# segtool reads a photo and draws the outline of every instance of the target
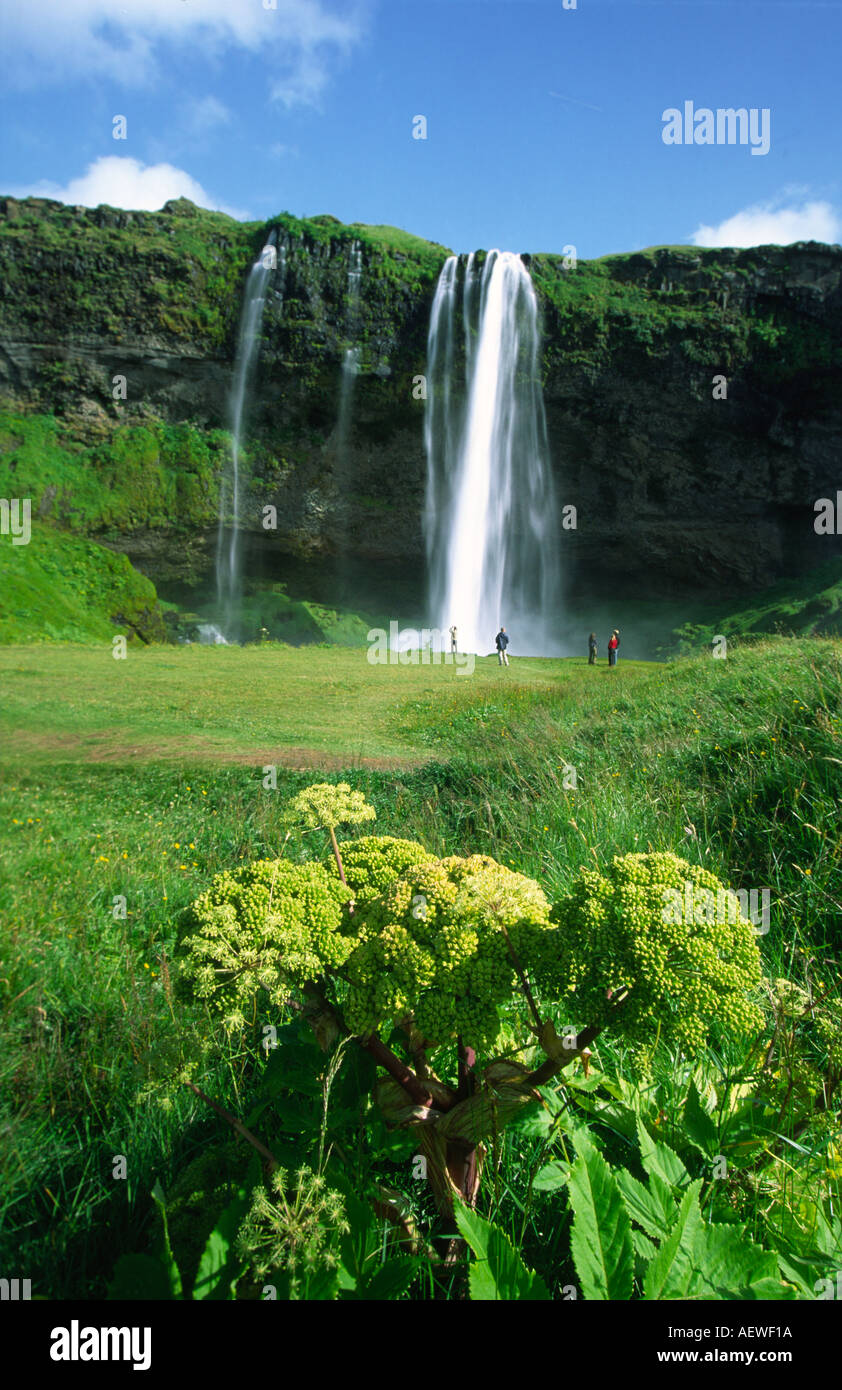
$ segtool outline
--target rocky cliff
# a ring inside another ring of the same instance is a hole
[[[329,217],[301,221],[285,214],[264,224],[242,224],[179,200],[154,215],[7,198],[0,201],[0,436],[3,495],[30,495],[40,518],[122,548],[151,578],[196,577],[207,567],[215,538],[219,474],[227,446],[228,402],[244,281],[271,227],[276,229],[279,260],[268,297],[247,429],[244,525],[248,530],[247,564],[354,556],[371,567],[423,569],[424,407],[415,382],[424,372],[429,307],[446,250],[390,228],[344,227]],[[669,248],[571,265],[554,256],[526,256],[539,297],[544,330],[544,393],[559,503],[577,507],[577,530],[560,532],[571,582],[594,589],[720,593],[755,587],[828,558],[833,538],[815,536],[813,503],[837,492],[842,431],[842,249],[810,243],[737,252]],[[337,419],[343,357],[350,346],[359,354],[348,447],[339,447]],[[363,261],[359,305],[349,300],[349,269],[356,248]],[[262,508],[277,508],[277,531],[264,530]]]

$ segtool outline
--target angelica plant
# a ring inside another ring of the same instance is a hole
[[[330,831],[334,854],[325,864],[266,861],[217,877],[193,906],[182,954],[182,977],[234,1026],[245,1019],[245,1004],[260,989],[277,1005],[297,992],[323,1046],[340,1035],[353,1037],[387,1073],[377,1085],[377,1102],[390,1125],[416,1127],[439,1209],[450,1213],[454,1196],[476,1200],[484,1142],[540,1096],[536,1088],[579,1057],[589,1058],[591,1045],[606,1027],[622,1033],[644,1067],[658,1038],[692,1055],[717,1031],[739,1036],[756,1032],[764,1020],[755,999],[762,972],[753,925],[735,908],[722,916],[682,911],[687,883],[717,901],[726,891],[713,874],[667,853],[617,855],[603,873],[583,868],[567,894],[552,906],[539,884],[483,855],[437,858],[416,842],[374,835],[346,843],[340,852],[334,829],[374,819],[374,809],[346,784],[322,784],[298,794],[288,811],[288,823]]]

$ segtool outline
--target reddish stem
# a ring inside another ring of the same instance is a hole
[[[360,1045],[371,1054],[378,1063],[403,1087],[414,1102],[427,1108],[434,1108],[444,1110],[450,1109],[453,1102],[446,1103],[442,1100],[436,1100],[415,1075],[375,1034],[366,1039],[358,1038]]]

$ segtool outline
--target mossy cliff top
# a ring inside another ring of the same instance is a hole
[[[359,243],[364,268],[375,282],[414,295],[433,286],[448,250],[392,227],[345,226],[329,215],[302,220],[284,212],[263,222],[240,222],[224,214],[199,208],[184,198],[169,201],[160,212],[129,211],[103,206],[92,209],[39,198],[20,199],[0,198],[0,312],[4,334],[32,338],[46,333],[78,344],[100,340],[187,349],[200,356],[224,353],[235,345],[242,283],[273,228],[285,252],[291,291],[312,289],[314,275],[328,286],[327,302],[341,308],[352,244]]]

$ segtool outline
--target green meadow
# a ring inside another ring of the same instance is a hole
[[[0,1263],[44,1297],[104,1298],[121,1257],[161,1250],[156,1182],[165,1195],[173,1251],[188,1289],[204,1242],[250,1169],[251,1146],[177,1077],[188,1040],[208,1029],[201,1003],[183,998],[173,986],[181,913],[220,871],[285,850],[284,804],[311,782],[343,780],[364,793],[378,813],[374,833],[420,840],[434,855],[484,853],[538,882],[555,902],[583,866],[606,868],[617,854],[665,850],[711,870],[734,889],[770,889],[769,930],[760,936],[766,1025],[759,1039],[710,1045],[699,1059],[656,1046],[648,1079],[630,1072],[623,1042],[607,1034],[596,1044],[590,1080],[565,1073],[547,1089],[539,1119],[508,1127],[489,1163],[479,1205],[553,1297],[575,1279],[564,1168],[575,1124],[585,1124],[612,1167],[640,1173],[635,1124],[661,1139],[701,1187],[703,1211],[768,1251],[786,1297],[815,1298],[817,1282],[840,1263],[842,1139],[838,1117],[842,1058],[827,1034],[842,1025],[842,826],[842,644],[833,638],[769,639],[730,646],[724,661],[702,653],[669,663],[514,660],[507,670],[484,658],[469,677],[448,666],[370,666],[363,650],[317,647],[148,647],[115,661],[110,646],[32,645],[0,648],[5,848],[0,965]],[[291,1166],[323,1159],[326,1173],[362,1192],[375,1182],[399,1194],[422,1232],[435,1218],[412,1175],[413,1140],[374,1121],[371,1112],[337,1100],[338,1150],[330,1146],[330,1087],[297,1095],[301,1123],[266,1102],[267,1065],[258,1030],[248,1028],[205,1055],[198,1084]],[[414,1299],[465,1295],[459,1270],[436,1276],[418,1266],[391,1296]],[[366,1232],[375,1265],[397,1248],[386,1220]],[[317,831],[285,853],[330,857],[328,836]],[[792,982],[800,1006],[782,1005],[781,980]],[[714,1181],[710,1162],[726,1156],[728,1178]],[[113,1177],[115,1155],[126,1157],[126,1178]],[[690,1105],[690,1094],[704,1101],[704,1125]],[[564,1110],[573,1128],[543,1120]]]

